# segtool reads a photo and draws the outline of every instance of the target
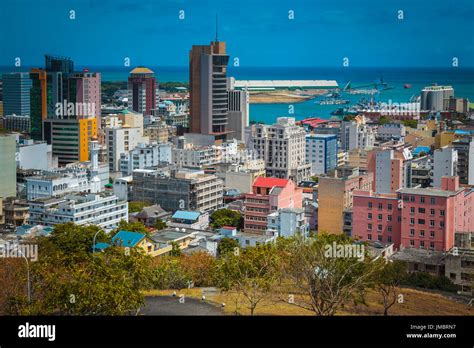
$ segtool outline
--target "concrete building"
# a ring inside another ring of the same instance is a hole
[[[209,146],[199,147],[191,146],[187,146],[184,149],[180,148],[173,148],[173,160],[176,165],[180,167],[195,168],[201,168],[204,166],[215,164],[218,162],[218,149],[214,146]]]
[[[449,109],[449,102],[450,98],[454,97],[454,89],[450,86],[439,86],[435,85],[433,86],[429,86],[422,89],[421,94],[420,106],[421,110],[426,111],[443,111]]]
[[[47,110],[48,93],[47,88],[47,74],[45,70],[32,68],[29,75],[32,82],[32,87],[30,91],[30,127],[29,131],[32,138],[36,140],[43,140],[43,121],[48,117]]]
[[[411,187],[411,162],[413,158],[412,154],[408,148],[401,148],[395,149],[391,148],[387,149],[377,149],[369,152],[367,158],[367,170],[373,173],[374,177],[373,191],[381,193],[387,193],[394,192],[400,188]]]
[[[295,125],[295,118],[279,117],[276,124],[270,126],[261,124],[256,125],[252,127],[249,143],[249,148],[257,153],[257,157],[265,160],[266,170],[266,176],[278,178],[291,179],[297,183],[308,179],[310,175],[310,164],[306,163],[305,151],[306,147],[306,133],[303,127]]]
[[[45,142],[36,142],[31,139],[19,139],[17,146],[16,155],[16,160],[17,168],[25,170],[28,169],[33,169],[48,170],[57,167],[57,158],[53,157],[52,146],[53,145],[49,145]]]
[[[120,170],[123,176],[130,176],[135,169],[142,169],[155,167],[161,164],[173,164],[173,147],[171,143],[155,144],[149,144],[151,145],[143,144],[139,144],[133,149],[128,152],[122,153],[120,157]]]
[[[14,115],[30,116],[30,91],[32,87],[32,81],[28,72],[15,72],[15,73],[2,74],[3,88],[3,110],[4,115]]]
[[[309,224],[306,220],[305,214],[305,210],[301,208],[284,208],[276,211],[268,215],[267,232],[276,236],[283,237],[290,237],[296,234],[303,236],[307,236],[309,232]]]
[[[453,149],[457,152],[458,157],[457,168],[457,174],[460,179],[460,184],[467,185],[474,185],[474,140],[473,136],[468,136],[453,141],[452,144]]]
[[[142,129],[138,128],[123,127],[121,128],[106,128],[106,141],[108,152],[109,170],[112,172],[116,172],[120,171],[120,161],[122,154],[125,154],[136,147],[140,143],[144,144],[148,144],[148,138],[142,136]]]
[[[199,230],[206,230],[209,226],[209,214],[206,212],[203,213],[194,211],[189,211],[177,210],[172,216],[169,222],[168,221],[168,226],[172,228],[181,228]]]
[[[154,204],[158,204],[164,209],[169,211],[184,210],[188,210],[204,212],[210,212],[222,207],[223,203],[223,181],[214,175],[206,174],[201,170],[171,170],[167,171],[153,170],[135,170],[133,173],[133,187],[132,196],[134,201],[147,201]]]
[[[226,53],[226,46],[225,42],[220,42],[217,39],[209,45],[194,45],[189,53],[190,91],[189,103],[191,120],[190,129],[191,133],[199,133],[209,135],[213,135],[218,139],[225,139],[229,131],[228,126],[228,104],[227,81],[227,68],[229,57]]]
[[[397,140],[403,139],[406,135],[406,129],[404,125],[400,123],[389,123],[382,125],[377,128],[377,133],[376,137],[382,141]]]
[[[17,227],[26,224],[29,217],[29,208],[28,203],[24,200],[18,200],[13,198],[5,201],[3,207],[4,211],[5,223]]]
[[[68,75],[69,92],[68,99],[69,102],[85,105],[88,106],[77,111],[76,116],[78,118],[96,118],[96,127],[101,127],[101,122],[100,118],[101,114],[101,74],[96,72],[90,72],[86,69],[82,72],[75,72]]]
[[[398,247],[429,249],[439,251],[449,251],[454,245],[456,231],[472,231],[474,227],[473,208],[474,190],[459,188],[459,177],[442,177],[441,188],[407,188],[398,190],[396,194],[374,194],[370,192],[354,192],[354,224],[353,228],[354,234],[363,240],[377,240],[385,243],[391,241]]]
[[[124,201],[120,201],[116,196],[105,194],[90,193],[88,194],[72,194],[61,197],[42,199],[29,202],[29,213],[30,211],[29,224],[33,225],[38,224],[49,226],[65,223],[72,222],[79,225],[96,225],[107,231],[109,231],[117,227],[120,220],[124,220],[128,222],[128,203]]]
[[[129,92],[128,103],[130,109],[145,115],[151,115],[153,109],[156,109],[158,85],[153,71],[145,67],[137,67],[131,71],[128,80],[128,88]]]
[[[252,192],[245,194],[244,232],[249,233],[266,234],[268,222],[267,218],[270,213],[282,208],[302,208],[302,190],[297,188],[293,181],[287,179],[258,177],[254,183],[252,188]]]
[[[245,141],[245,127],[249,127],[249,94],[247,90],[234,90],[232,89],[228,91],[228,129],[234,133],[230,133],[228,137],[241,141]]]
[[[16,197],[16,162],[15,158],[16,150],[16,136],[12,134],[0,134],[0,198],[4,199],[10,197]]]
[[[324,174],[333,169],[337,166],[338,155],[337,146],[337,135],[321,134],[311,134],[306,136],[306,161],[311,164],[311,174],[314,175]]]
[[[452,146],[446,146],[441,148],[434,151],[433,166],[433,177],[432,186],[437,188],[441,187],[441,180],[443,176],[457,176],[458,160],[458,153]]]
[[[360,174],[358,168],[348,167],[337,167],[332,177],[326,176],[319,177],[318,194],[318,231],[339,234],[343,233],[350,234],[350,225],[344,224],[344,215],[352,208],[353,202],[353,190],[370,190],[373,184],[373,173]]]
[[[15,131],[23,133],[30,133],[31,127],[31,119],[29,115],[18,115],[15,114],[11,115],[7,115],[2,118],[3,124],[3,128],[4,128],[11,131]]]
[[[366,124],[364,117],[357,117],[352,121],[342,122],[340,131],[341,135],[341,144],[342,150],[347,151],[352,150],[356,148],[366,149],[370,149],[374,146],[375,140],[375,133],[372,127]]]
[[[75,118],[64,119],[58,118],[49,118],[44,121],[43,125],[44,139],[48,145],[52,145],[53,155],[58,157],[58,164],[63,165],[78,161],[83,162],[88,160],[89,154],[89,144],[92,140],[97,138],[98,134],[97,121],[95,117],[77,119]]]

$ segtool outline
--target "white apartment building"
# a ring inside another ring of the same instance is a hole
[[[169,164],[173,163],[173,146],[171,143],[161,144],[155,144],[148,145],[146,144],[139,144],[129,152],[121,154],[120,159],[120,170],[123,176],[128,176],[132,174],[134,169],[143,169],[153,167],[164,163]]]
[[[356,148],[366,149],[370,149],[374,146],[375,140],[375,133],[372,127],[366,124],[363,118],[362,121],[358,121],[342,122],[341,127],[341,143],[343,151],[349,151]]]
[[[305,210],[301,208],[283,208],[268,215],[267,224],[267,232],[275,236],[284,237],[290,237],[296,234],[300,234],[303,236],[307,236],[309,232],[309,224],[306,220],[305,214]]]
[[[433,168],[433,177],[432,186],[436,188],[441,187],[441,178],[444,176],[457,176],[458,158],[458,153],[453,147],[449,146],[445,146],[441,148],[434,151]]]
[[[58,166],[58,162],[56,157],[53,157],[52,150],[52,145],[49,145],[45,142],[36,142],[31,139],[20,139],[17,143],[16,158],[17,168],[26,170],[27,169],[34,169],[47,170],[54,168]]]
[[[173,155],[174,163],[180,167],[197,168],[202,168],[202,166],[218,163],[218,149],[214,146],[207,146],[205,147],[187,147],[183,149],[173,149]]]
[[[142,128],[121,127],[123,128],[106,128],[106,141],[108,152],[109,168],[110,172],[116,172],[120,171],[120,161],[121,155],[126,153],[132,149],[133,149],[140,143],[148,143],[148,138],[142,135]]]
[[[249,138],[250,148],[256,151],[258,158],[265,159],[266,173],[267,177],[285,178],[289,178],[296,182],[300,182],[309,178],[311,165],[306,163],[305,151],[306,143],[306,133],[303,127],[295,125],[295,118],[285,117],[279,117],[276,124],[270,126],[258,124],[253,127]]]
[[[59,224],[72,222],[79,225],[97,225],[108,231],[117,227],[120,220],[128,221],[128,203],[125,201],[121,201],[114,195],[92,193],[88,194],[74,194],[68,195],[58,198],[52,198],[28,202],[30,215],[28,224],[35,225],[39,224],[47,226],[53,226]]]
[[[405,137],[406,135],[406,129],[404,125],[400,123],[388,123],[378,127],[377,132],[377,138],[378,138],[384,141],[388,141],[394,139],[394,140],[398,140]]]

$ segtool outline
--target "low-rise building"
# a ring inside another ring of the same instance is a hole
[[[198,230],[206,230],[209,226],[209,213],[204,213],[193,211],[187,211],[177,210],[172,216],[168,224],[169,227],[182,228]]]
[[[281,237],[290,237],[296,235],[307,236],[309,232],[309,224],[306,220],[305,214],[305,210],[301,208],[284,208],[279,210],[268,215],[267,232],[275,235]]]
[[[114,195],[91,193],[89,194],[71,194],[60,197],[52,198],[40,199],[28,202],[30,215],[28,220],[30,224],[34,225],[39,224],[47,226],[53,226],[59,224],[71,222],[80,225],[96,225],[106,230],[110,230],[116,228],[121,220],[128,221],[128,203],[120,200]]]

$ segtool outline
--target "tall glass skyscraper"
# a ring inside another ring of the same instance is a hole
[[[19,115],[30,115],[30,90],[32,86],[32,82],[28,73],[20,72],[16,73],[2,74],[3,86],[3,97],[4,115],[10,115],[14,114]]]

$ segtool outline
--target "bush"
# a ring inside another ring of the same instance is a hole
[[[156,289],[180,289],[188,287],[192,280],[182,265],[179,258],[177,257],[164,256],[156,259],[156,264],[152,271],[152,287]]]
[[[451,292],[456,292],[459,288],[454,284],[452,283],[450,279],[444,276],[434,276],[430,274],[426,273],[418,272],[407,274],[407,275],[401,282],[402,286],[403,285],[422,288],[427,289],[431,289],[444,291]]]

